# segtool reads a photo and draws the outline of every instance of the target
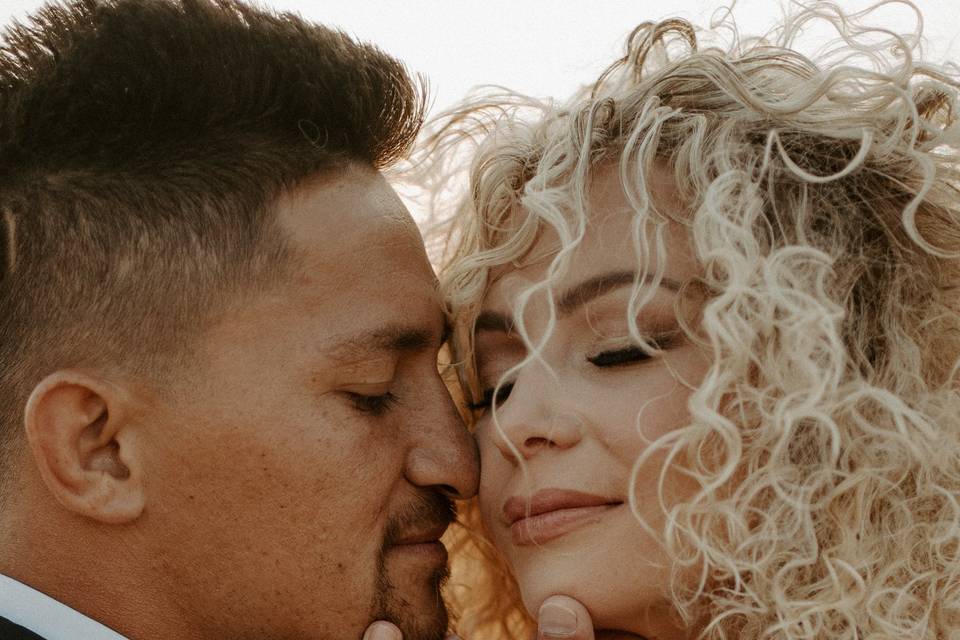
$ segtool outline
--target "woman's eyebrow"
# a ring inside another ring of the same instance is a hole
[[[561,296],[556,304],[558,315],[562,317],[569,315],[578,308],[590,301],[620,287],[631,285],[635,282],[636,275],[635,271],[615,271],[592,277],[570,288]],[[512,317],[504,313],[488,310],[480,313],[476,320],[474,328],[475,332],[486,331],[495,331],[505,333],[511,333],[515,327]],[[659,281],[659,286],[677,293],[681,287],[680,283],[673,279],[665,277]],[[654,281],[652,277],[645,277],[644,282],[650,284]]]
[[[561,317],[568,315],[584,304],[613,290],[628,285],[633,285],[636,279],[636,271],[615,271],[592,277],[568,289],[559,299],[556,305],[558,313]],[[679,291],[681,284],[677,281],[663,276],[659,282],[659,286],[675,292]],[[643,279],[644,284],[653,284],[653,277],[648,276]]]
[[[506,314],[494,311],[483,311],[478,316],[475,322],[474,329],[475,332],[486,331],[496,331],[510,334],[513,330],[513,321],[511,317]]]

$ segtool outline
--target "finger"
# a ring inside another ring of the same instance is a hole
[[[594,632],[591,618],[586,608],[578,601],[567,596],[555,595],[546,599],[542,604],[538,612],[538,638],[545,640],[594,640]]]
[[[382,621],[378,621],[371,624],[364,633],[362,640],[404,640],[401,631],[394,625],[390,623]]]

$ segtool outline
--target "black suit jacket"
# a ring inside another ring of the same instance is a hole
[[[0,640],[45,640],[44,638],[33,632],[21,626],[15,624],[7,619],[0,616]]]

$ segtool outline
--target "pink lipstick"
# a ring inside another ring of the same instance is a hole
[[[506,500],[502,510],[503,522],[510,528],[513,544],[520,546],[542,544],[566,534],[585,525],[597,522],[609,511],[623,504],[622,500],[571,490],[551,488],[542,490],[527,498],[516,496]]]

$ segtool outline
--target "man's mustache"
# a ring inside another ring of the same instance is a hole
[[[457,513],[455,503],[440,491],[432,490],[419,493],[409,504],[404,506],[399,512],[391,516],[387,523],[384,539],[384,548],[391,546],[415,532],[448,526],[455,521]]]

